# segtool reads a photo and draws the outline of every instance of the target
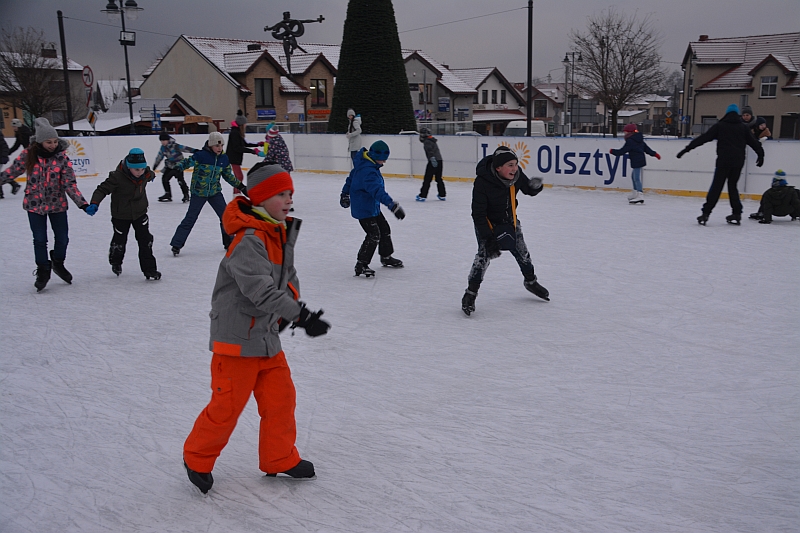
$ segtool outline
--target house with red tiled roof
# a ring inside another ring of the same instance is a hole
[[[775,138],[799,139],[800,127],[798,119],[800,112],[800,32],[727,38],[710,38],[706,35],[701,35],[698,41],[689,43],[682,65],[684,72],[683,92],[680,105],[684,123],[684,134],[698,134],[704,131],[720,118],[729,104],[734,103],[742,107],[746,105],[751,106],[756,116],[764,117]]]
[[[518,91],[497,68],[493,67],[480,68],[452,69],[452,73],[461,79],[466,85],[474,90],[474,94],[472,102],[473,112],[474,130],[484,135],[502,135],[508,123],[514,120],[525,120],[527,116],[524,98]]]

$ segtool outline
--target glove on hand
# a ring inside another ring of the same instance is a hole
[[[490,236],[484,243],[484,247],[486,252],[486,257],[489,259],[493,259],[501,256],[501,251],[497,242],[494,236]]]
[[[614,149],[612,148],[613,149],[609,149],[609,154],[613,155],[613,153]]]
[[[770,219],[769,220],[764,218],[763,218],[758,221],[761,224],[769,224],[773,221]]]
[[[95,215],[98,209],[98,205],[96,204],[90,204],[86,206],[85,205],[84,209],[87,214],[91,216]]]
[[[679,159],[685,154],[689,152],[689,150],[688,148],[684,148],[679,152],[678,153],[676,157]]]
[[[534,177],[530,179],[530,184],[532,188],[537,189],[541,189],[543,186],[543,179],[540,177]]]
[[[244,195],[249,197],[247,193],[247,189],[246,185],[242,184],[242,186],[238,188],[240,192]]]
[[[438,161],[434,158],[436,157],[431,157],[430,159],[430,163],[433,168],[437,168],[438,166]]]
[[[313,313],[308,310],[304,304],[302,305],[299,317],[292,326],[292,328],[299,327],[305,329],[308,335],[314,337],[323,335],[327,333],[331,326],[328,322],[321,320],[320,316],[324,313],[323,309]]]
[[[350,206],[350,198],[349,194],[345,193],[341,193],[340,198],[340,206],[343,208],[349,208]]]
[[[761,167],[763,165],[764,161],[764,160],[763,156],[759,156],[757,159],[756,164],[757,167]]]
[[[395,202],[390,206],[390,210],[393,212],[397,219],[401,220],[405,218],[405,214],[404,210],[400,207],[399,203]]]
[[[656,153],[655,156],[658,160],[661,160],[661,155],[658,153]]]

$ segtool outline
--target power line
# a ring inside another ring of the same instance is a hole
[[[528,7],[522,7],[488,14],[479,16],[472,17],[441,23],[418,28],[400,31],[397,33],[404,33],[426,29],[450,24],[471,20],[511,12],[519,10],[526,10]]]
[[[92,21],[85,20],[72,17],[62,17],[65,19],[78,21],[86,23],[104,26],[111,27],[119,29],[118,25],[103,23]],[[144,30],[141,30],[133,28],[128,28],[128,29],[139,32],[172,37],[180,37],[179,35],[175,35]]]

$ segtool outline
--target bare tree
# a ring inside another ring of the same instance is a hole
[[[30,27],[26,29],[17,27],[12,30],[4,29],[0,30],[0,97],[29,113],[30,118],[42,116],[55,110],[64,109],[65,95],[63,75],[60,64],[55,55],[55,50],[44,38],[44,32]],[[43,50],[53,50],[50,58]]]
[[[627,16],[612,8],[598,15],[590,17],[586,33],[572,32],[573,49],[581,53],[582,60],[574,65],[582,87],[591,93],[611,111],[611,129],[613,136],[617,135],[617,115],[625,104],[637,98],[657,91],[661,85],[665,75],[661,67],[661,57],[659,51],[661,41],[650,15],[638,20],[636,14]]]

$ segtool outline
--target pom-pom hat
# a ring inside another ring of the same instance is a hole
[[[220,145],[224,146],[224,137],[218,131],[214,131],[209,134],[208,142],[207,143],[209,147],[215,146],[216,145]]]
[[[248,172],[247,177],[247,193],[253,205],[258,205],[273,196],[287,190],[294,192],[293,182],[290,175],[279,165],[272,162],[260,162],[252,167]]]
[[[772,186],[774,187],[783,186],[787,185],[786,177],[786,173],[780,169],[775,172],[772,182]]]
[[[128,168],[133,169],[144,169],[147,165],[144,153],[142,149],[138,148],[132,148],[129,152],[125,159],[125,163]]]

